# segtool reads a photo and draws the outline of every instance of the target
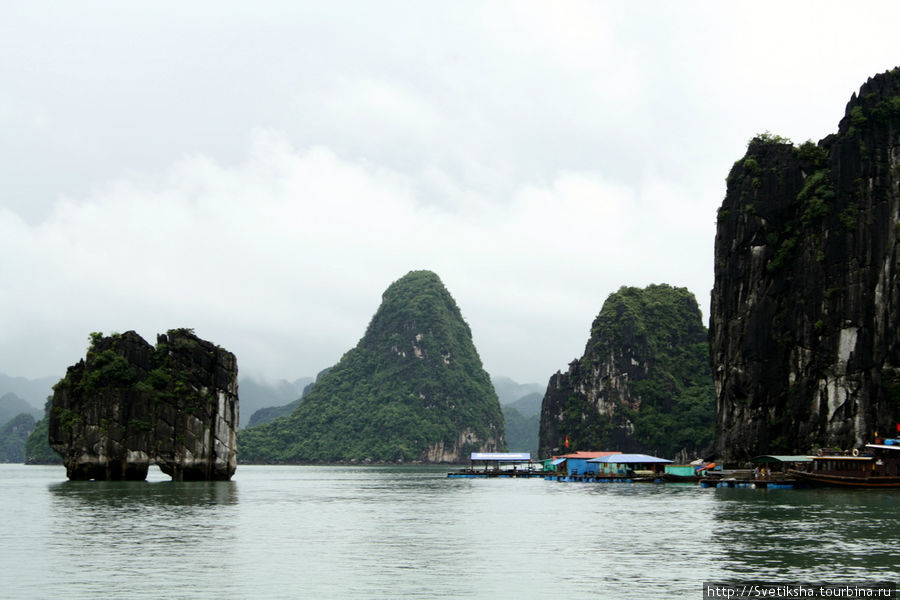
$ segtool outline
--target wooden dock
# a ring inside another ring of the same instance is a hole
[[[467,469],[458,471],[447,473],[447,478],[544,478],[548,473],[535,470],[488,470]]]
[[[753,471],[726,471],[701,477],[696,481],[688,480],[684,482],[674,481],[662,473],[649,475],[645,474],[636,474],[631,476],[593,473],[570,474],[530,469],[473,469],[469,468],[447,473],[447,478],[540,478],[550,481],[580,483],[683,483],[709,488],[801,489],[810,487],[808,482],[779,473],[761,477],[755,477]]]
[[[554,481],[565,482],[590,483],[662,483],[665,481],[661,475],[655,476],[635,476],[615,475],[593,474],[594,473],[572,475],[548,473],[546,479]]]

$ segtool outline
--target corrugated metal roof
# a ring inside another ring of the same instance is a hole
[[[566,461],[568,459],[564,457],[560,458],[558,458],[552,461],[551,464],[554,465],[558,465]]]
[[[750,463],[769,463],[792,462],[812,462],[811,458],[805,455],[761,455],[751,459]]]
[[[622,454],[618,451],[577,451],[573,453],[561,455],[562,458],[587,459],[591,459],[605,456]]]
[[[470,455],[470,460],[475,461],[501,461],[505,462],[518,461],[527,461],[531,460],[531,454],[527,452],[523,453],[512,453],[514,452],[498,453],[472,452]]]
[[[643,454],[620,454],[603,456],[589,460],[586,462],[599,463],[632,464],[661,463],[672,463],[673,461]]]

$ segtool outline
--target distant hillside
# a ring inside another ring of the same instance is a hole
[[[300,403],[305,395],[312,389],[314,382],[309,381],[303,388],[299,397],[295,400],[286,404],[278,406],[267,406],[256,411],[251,415],[247,425],[249,427],[270,423],[276,419],[291,414]],[[329,367],[320,371],[316,378],[316,383],[326,373],[332,368]],[[309,378],[305,378],[294,383],[309,380]]]
[[[539,416],[544,393],[538,392],[533,392],[516,400],[516,401],[506,404],[505,407],[513,408],[525,417]]]
[[[302,397],[304,388],[313,380],[309,377],[304,377],[291,382],[282,379],[273,383],[261,381],[249,377],[239,379],[240,415],[239,427],[242,428],[252,424],[251,419],[256,412],[293,403]]]
[[[493,385],[498,394],[502,406],[506,428],[506,440],[511,451],[531,452],[533,457],[537,457],[540,422],[540,413],[543,396],[543,386],[536,383],[520,384],[507,377],[499,376],[492,378]]]
[[[34,407],[14,393],[10,392],[0,396],[0,426],[4,425],[12,419],[22,413],[29,414],[35,419],[39,419],[42,415],[42,411]]]
[[[507,445],[510,451],[519,452],[530,452],[533,458],[538,458],[540,417],[539,409],[533,414],[526,416],[516,409],[513,403],[502,406],[505,421]]]
[[[502,406],[513,403],[526,396],[536,393],[542,396],[545,390],[545,386],[538,383],[519,383],[508,377],[502,376],[495,376],[490,379]]]
[[[52,387],[60,378],[60,376],[51,376],[34,379],[29,379],[22,377],[11,376],[0,372],[0,396],[11,393],[26,401],[30,406],[29,412],[36,410],[39,414],[42,410],[46,399],[53,394]]]
[[[26,464],[62,464],[62,457],[51,448],[49,441],[49,413],[52,403],[52,398],[48,398],[45,404],[43,418],[36,423],[33,430],[28,437],[25,443],[25,460]]]
[[[35,428],[35,420],[30,414],[22,413],[10,420],[0,428],[0,463],[23,463],[25,460],[25,447],[26,441],[29,435]]]
[[[474,346],[470,330],[452,297],[434,272],[415,270],[392,284],[383,294],[382,302],[357,346],[349,351],[315,386],[291,414],[267,424],[242,430],[239,435],[240,458],[245,462],[327,462],[350,461],[408,462],[466,462],[470,451],[505,450],[503,415],[496,395]]]

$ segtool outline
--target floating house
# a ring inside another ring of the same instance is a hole
[[[522,477],[537,476],[540,472],[532,461],[530,453],[526,452],[519,453],[513,452],[498,453],[472,452],[470,456],[470,463],[467,469],[460,471],[448,473],[448,477]]]
[[[551,464],[555,466],[558,473],[572,476],[576,476],[597,473],[598,468],[596,463],[590,463],[591,460],[608,456],[621,454],[621,452],[615,451],[580,451],[556,457],[555,457]]]
[[[516,468],[521,465],[531,463],[531,454],[528,452],[472,452],[470,455],[470,468],[475,469],[482,465],[485,470],[501,470],[504,466]]]
[[[655,476],[664,474],[663,465],[673,463],[673,461],[644,454],[628,454],[619,453],[590,459],[586,462],[597,466],[597,474],[603,476]]]

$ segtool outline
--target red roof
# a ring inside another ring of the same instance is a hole
[[[622,453],[619,451],[578,451],[576,452],[559,456],[559,458],[589,459],[598,458],[611,455],[620,454]]]

